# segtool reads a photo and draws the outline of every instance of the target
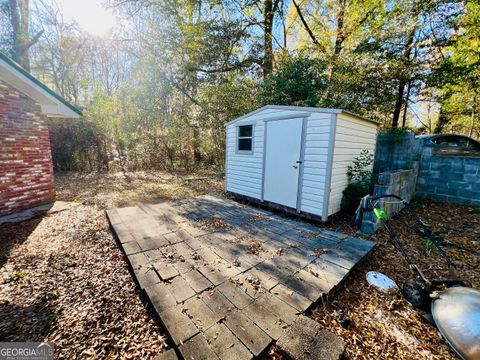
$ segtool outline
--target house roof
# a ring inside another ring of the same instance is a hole
[[[229,125],[238,121],[267,109],[279,110],[294,111],[310,112],[323,113],[340,114],[342,113],[350,115],[366,121],[368,121],[376,124],[380,124],[379,122],[368,118],[363,117],[351,112],[342,109],[328,108],[305,107],[299,106],[272,105],[267,105],[248,113],[229,122],[225,124],[225,126]]]
[[[79,118],[82,114],[81,110],[71,104],[58,94],[25,70],[18,64],[1,52],[0,53],[0,80],[4,81],[40,104],[43,113],[50,117]]]

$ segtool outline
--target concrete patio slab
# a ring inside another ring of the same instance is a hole
[[[183,358],[249,359],[257,357],[273,342],[281,338],[303,313],[345,279],[354,266],[373,249],[375,243],[350,237],[338,232],[320,229],[312,225],[279,216],[266,211],[246,206],[221,197],[204,196],[195,198],[160,204],[147,204],[135,207],[113,209],[106,212],[112,227],[129,261],[138,283],[146,294]]]

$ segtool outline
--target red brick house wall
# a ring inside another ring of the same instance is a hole
[[[46,116],[41,113],[40,105],[22,93],[0,80],[0,216],[16,212],[28,208],[51,202],[54,198],[54,179],[49,136]]]

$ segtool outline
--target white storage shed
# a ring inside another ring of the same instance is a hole
[[[326,221],[329,216],[339,211],[343,192],[348,184],[347,168],[363,149],[375,152],[378,123],[340,109],[330,109],[306,107],[267,105],[232,121],[226,124],[226,191],[272,207]]]

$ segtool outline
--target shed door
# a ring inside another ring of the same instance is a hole
[[[301,118],[295,119],[270,121],[266,122],[267,129],[266,136],[265,170],[264,185],[264,200],[283,205],[293,208],[297,208],[297,197],[300,163],[301,145],[303,122]]]

